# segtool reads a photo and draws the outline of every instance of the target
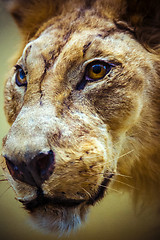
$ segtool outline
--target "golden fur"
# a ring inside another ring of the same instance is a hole
[[[31,0],[27,1],[19,0],[9,0],[5,2],[23,34],[23,49],[18,56],[16,65],[23,67],[26,73],[27,87],[20,87],[15,84],[15,76],[17,72],[17,67],[12,69],[5,86],[5,111],[8,121],[11,125],[10,131],[3,141],[3,168],[7,177],[15,191],[19,200],[25,205],[36,201],[37,207],[33,208],[31,212],[32,219],[41,227],[49,231],[59,231],[64,232],[77,227],[84,218],[90,206],[103,197],[104,192],[109,184],[115,188],[127,188],[136,199],[141,199],[146,202],[152,200],[158,204],[160,195],[160,159],[159,155],[160,135],[160,43],[160,6],[159,1],[95,0],[90,1],[72,0]],[[35,158],[38,152],[46,152],[50,150],[54,151],[55,161],[55,167],[52,174],[42,185],[37,187],[15,179],[7,169],[5,159],[10,159],[17,165],[23,163],[28,166],[31,159]],[[88,82],[84,87],[78,88],[82,81],[86,67],[95,60],[112,63],[113,67],[109,73],[102,79],[96,81]],[[83,202],[75,207],[49,203],[37,204],[39,187],[46,198],[61,201],[70,199]]]

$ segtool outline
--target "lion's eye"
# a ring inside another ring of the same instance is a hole
[[[104,78],[110,71],[115,65],[111,63],[106,63],[106,62],[101,60],[97,60],[97,61],[92,62],[87,65],[83,79],[77,84],[76,89],[77,90],[83,90],[87,83],[90,82],[96,81]]]
[[[100,61],[96,61],[98,62],[93,62],[87,66],[85,77],[86,80],[90,80],[90,81],[102,79],[107,73],[111,70],[112,66],[111,64]]]
[[[17,85],[20,87],[23,86],[27,86],[27,83],[26,74],[22,68],[18,65],[16,67],[16,72],[17,70],[15,80]]]

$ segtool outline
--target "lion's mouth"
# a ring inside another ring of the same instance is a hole
[[[37,197],[34,199],[30,201],[24,201],[20,200],[20,202],[22,202],[24,206],[28,211],[33,212],[36,208],[45,206],[50,205],[56,207],[63,207],[67,208],[72,207],[76,207],[85,201],[83,200],[65,199],[64,199],[57,197],[51,198],[44,195],[42,190],[40,189],[38,189],[37,192]]]
[[[66,199],[65,198],[53,197],[55,198],[46,197],[44,194],[42,189],[40,187],[37,191],[37,197],[34,199],[30,201],[25,201],[19,200],[24,206],[28,211],[32,212],[39,207],[41,207],[49,205],[60,208],[60,207],[69,208],[75,208],[79,206],[80,204],[85,203],[85,205],[93,205],[98,201],[104,197],[104,194],[107,187],[110,181],[114,174],[111,174],[109,177],[105,178],[104,179],[98,188],[98,189],[95,195],[91,197],[87,200]]]

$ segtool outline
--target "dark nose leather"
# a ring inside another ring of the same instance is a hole
[[[29,161],[29,163],[24,162],[16,163],[7,157],[6,155],[4,156],[6,160],[6,164],[11,175],[14,179],[14,180],[18,180],[22,182],[26,183],[32,186],[35,186],[40,187],[44,181],[48,179],[53,172],[54,171],[55,159],[54,154],[52,150],[51,150],[47,152],[41,152],[34,157],[34,158]]]

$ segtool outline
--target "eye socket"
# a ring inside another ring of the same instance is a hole
[[[19,87],[24,86],[26,87],[27,85],[26,73],[24,71],[18,64],[16,67],[16,69],[17,73],[16,71],[15,81],[16,83]]]
[[[85,79],[86,80],[90,81],[97,80],[104,78],[105,75],[108,74],[113,66],[113,64],[108,63],[101,61],[95,61],[97,62],[93,62],[88,65],[86,70]]]

